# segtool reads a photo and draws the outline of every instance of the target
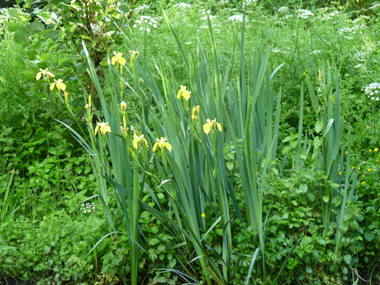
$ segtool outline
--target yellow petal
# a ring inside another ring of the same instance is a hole
[[[133,142],[133,148],[138,149],[138,140],[134,139]]]
[[[182,93],[183,93],[183,97],[187,100],[191,99],[190,98],[190,96],[191,92],[186,90],[183,90]]]
[[[222,132],[222,128],[220,123],[216,123],[217,127],[220,132]]]
[[[211,123],[207,123],[203,125],[203,127],[204,133],[209,134],[209,133],[211,129]]]
[[[182,93],[182,89],[181,91],[180,89],[177,95],[177,99],[180,99]]]
[[[158,142],[156,143],[155,144],[153,148],[153,152],[155,152],[157,148],[158,144]]]
[[[41,77],[41,72],[39,73],[37,73],[36,78],[37,82]]]
[[[115,56],[113,57],[112,57],[111,61],[112,65],[115,65],[117,62],[117,57]]]
[[[96,126],[95,131],[95,136],[96,136],[99,129],[99,126]]]
[[[55,82],[51,84],[50,88],[51,92],[53,90],[55,86]]]
[[[165,145],[167,149],[171,152],[172,150],[172,146],[168,143],[164,143],[167,145]]]
[[[126,64],[126,60],[124,58],[120,57],[118,61],[120,65],[125,65]]]

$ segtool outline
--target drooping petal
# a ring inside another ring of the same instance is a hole
[[[56,83],[54,81],[50,86],[50,90],[51,92],[54,88]]]
[[[221,124],[216,122],[216,125],[219,131],[222,132],[222,128]]]
[[[37,72],[36,79],[37,81],[40,80],[41,76],[41,72],[39,72],[38,74]]]
[[[153,148],[153,152],[155,152],[157,148],[158,144],[159,145],[158,141],[157,144],[156,142]]]
[[[100,126],[98,126],[100,125],[96,126],[95,131],[95,137],[97,135],[98,131]]]
[[[171,144],[167,143],[165,143],[166,148],[171,152],[172,151],[172,147]]]
[[[203,127],[204,133],[209,134],[209,133],[211,129],[212,124],[213,123],[209,122],[203,125]]]

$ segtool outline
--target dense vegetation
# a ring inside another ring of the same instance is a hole
[[[379,145],[380,71],[379,66],[380,4],[372,1],[321,3],[317,1],[277,1],[276,6],[270,1],[169,1],[63,0],[39,1],[25,0],[10,8],[0,10],[0,276],[0,283],[29,281],[35,284],[380,284],[380,220]]]

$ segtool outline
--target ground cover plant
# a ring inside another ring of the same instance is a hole
[[[360,7],[346,3],[322,7],[313,2],[294,2],[277,7],[267,1],[216,1],[177,3],[166,1],[23,1],[23,6],[1,10],[1,51],[6,61],[1,61],[0,134],[0,264],[1,282],[22,281],[42,284],[379,284],[379,265],[378,136],[379,79],[378,60],[378,3],[367,1]]]

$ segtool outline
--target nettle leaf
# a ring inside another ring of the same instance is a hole
[[[24,44],[29,42],[29,38],[32,34],[29,30],[29,29],[24,26],[23,26],[19,28],[15,31],[14,38],[14,42],[17,44]]]
[[[18,22],[14,23],[10,22],[3,22],[3,23],[8,30],[10,32],[14,32],[18,29],[23,26],[23,24]]]

